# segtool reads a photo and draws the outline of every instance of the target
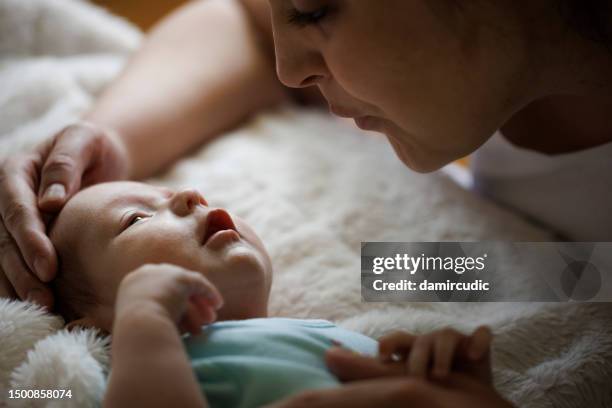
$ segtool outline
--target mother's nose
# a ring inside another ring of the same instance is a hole
[[[281,82],[286,86],[294,88],[301,88],[318,85],[325,77],[322,73],[318,73],[307,65],[307,63],[301,64],[291,60],[285,60],[277,57],[277,74]]]
[[[180,216],[185,216],[191,213],[197,205],[202,205],[207,206],[208,204],[205,199],[197,190],[193,189],[185,189],[177,192],[171,197],[170,202],[170,209],[176,214]]]
[[[276,69],[279,80],[286,86],[294,88],[300,88],[317,85],[323,80],[330,75],[324,58],[315,48],[306,46],[301,43],[300,39],[284,38],[281,32],[275,35]]]

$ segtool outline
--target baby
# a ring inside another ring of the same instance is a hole
[[[324,356],[349,350],[362,354],[365,361],[397,375],[445,378],[460,359],[462,369],[481,381],[490,383],[489,349],[490,335],[487,329],[479,329],[470,336],[447,330],[419,337],[398,332],[376,341],[360,334],[341,329],[326,321],[267,318],[267,305],[272,276],[271,262],[262,242],[244,221],[219,208],[211,208],[196,190],[176,191],[135,182],[114,182],[95,185],[79,192],[65,206],[50,229],[50,236],[59,254],[60,270],[54,284],[57,311],[63,315],[70,327],[79,326],[99,328],[112,334],[112,367],[105,399],[107,406],[136,405],[241,407],[266,405],[303,390],[337,386],[340,382],[327,368]]]

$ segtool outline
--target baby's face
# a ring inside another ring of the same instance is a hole
[[[245,222],[221,209],[209,207],[204,198],[195,190],[176,191],[134,182],[113,182],[95,185],[79,192],[66,205],[57,218],[51,236],[61,258],[78,257],[83,266],[75,278],[82,274],[85,282],[92,285],[90,290],[97,298],[89,317],[99,327],[110,331],[114,312],[115,297],[121,280],[137,267],[147,263],[171,263],[202,273],[219,289],[224,298],[224,306],[219,312],[219,319],[232,319],[265,316],[271,279],[271,263],[262,243]]]

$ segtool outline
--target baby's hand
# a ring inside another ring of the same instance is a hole
[[[199,333],[202,325],[214,322],[216,318],[216,311],[222,306],[223,300],[215,286],[199,273],[187,270],[178,266],[169,264],[149,264],[140,267],[126,276],[121,282],[117,296],[115,315],[120,316],[135,310],[142,310],[147,307],[157,314],[165,315],[175,323],[182,332],[188,331],[193,334]]]
[[[403,365],[406,374],[423,378],[430,377],[436,379],[443,380],[447,378],[451,371],[466,373],[485,383],[490,384],[492,380],[490,361],[490,346],[492,338],[491,331],[487,327],[481,326],[470,335],[465,335],[449,328],[418,336],[403,332],[395,332],[379,339],[379,357],[383,362],[394,365]]]

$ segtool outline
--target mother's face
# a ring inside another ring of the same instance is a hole
[[[517,16],[510,1],[490,2],[464,2],[480,4],[460,7],[461,0],[271,0],[278,73],[282,82],[291,87],[318,86],[335,114],[356,118],[357,126],[385,133],[402,161],[416,171],[432,171],[471,152],[483,143],[525,102],[525,61]]]

